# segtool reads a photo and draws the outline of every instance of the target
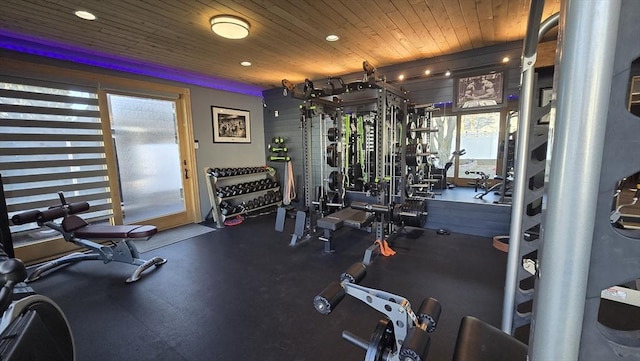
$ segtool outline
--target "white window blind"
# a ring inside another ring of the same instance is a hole
[[[96,89],[86,88],[63,84],[9,77],[0,77],[0,166],[9,216],[26,210],[41,209],[60,204],[57,193],[62,190],[68,202],[88,201],[92,208],[82,215],[88,222],[111,218],[112,210],[102,129]],[[11,227],[15,246],[37,241],[52,235],[32,224]]]

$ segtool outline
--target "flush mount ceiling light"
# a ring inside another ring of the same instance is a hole
[[[74,14],[78,17],[85,20],[95,20],[96,18],[97,17],[93,14],[87,11],[82,10],[79,10],[74,12]]]
[[[222,37],[229,39],[242,39],[248,36],[250,27],[248,22],[238,17],[229,15],[219,15],[211,18],[210,21],[212,31]]]
[[[247,67],[251,66],[252,64],[251,62],[247,61],[244,61],[240,62],[240,65]]]
[[[339,36],[334,34],[330,34],[325,37],[325,40],[330,42],[334,42],[338,40],[339,40]]]

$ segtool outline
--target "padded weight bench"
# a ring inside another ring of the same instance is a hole
[[[528,346],[515,338],[505,333],[501,330],[482,321],[472,316],[467,316],[462,319],[457,339],[452,361],[527,361]]]
[[[139,258],[139,253],[135,245],[132,241],[137,240],[145,240],[157,233],[157,227],[149,225],[122,225],[88,224],[85,220],[74,214],[88,210],[90,205],[86,202],[66,204],[62,195],[60,195],[63,205],[51,208],[44,211],[34,210],[15,215],[11,218],[14,224],[23,224],[36,221],[40,226],[46,226],[59,232],[67,241],[89,250],[89,252],[76,252],[51,261],[40,266],[26,278],[26,282],[34,281],[42,277],[45,272],[57,269],[61,266],[85,260],[102,260],[105,264],[113,261],[126,263],[138,266],[131,276],[125,281],[129,283],[139,280],[143,272],[153,266],[159,266],[167,262],[166,258],[156,257],[149,260],[143,260]],[[110,240],[115,241],[110,245],[105,245],[94,242],[88,239],[99,240]],[[63,218],[61,223],[57,223],[52,220]]]
[[[337,231],[343,227],[347,227],[355,229],[368,229],[375,218],[375,214],[355,209],[348,207],[326,216],[317,221],[317,227],[323,229],[323,236],[319,238],[324,242],[324,253],[333,253],[335,250],[332,241],[333,232]]]

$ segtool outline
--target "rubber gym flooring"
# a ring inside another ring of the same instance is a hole
[[[368,340],[382,314],[348,295],[331,315],[321,315],[314,310],[312,303],[314,297],[353,263],[361,261],[365,250],[373,241],[373,235],[359,230],[343,230],[337,233],[335,254],[323,255],[321,240],[311,240],[294,247],[288,246],[294,220],[288,220],[286,233],[274,231],[275,213],[245,220],[241,225],[222,229],[142,254],[143,259],[158,255],[167,258],[168,262],[159,268],[146,273],[140,281],[130,284],[123,282],[135,268],[127,264],[87,261],[69,266],[29,285],[38,292],[55,300],[67,315],[75,338],[78,361],[146,361],[213,360],[312,361],[331,360],[350,361],[363,360],[366,352],[341,339],[341,334],[344,329]],[[415,230],[396,239],[392,245],[397,254],[392,257],[377,257],[368,268],[368,275],[360,284],[406,297],[417,308],[425,297],[435,297],[442,304],[442,314],[436,331],[432,333],[429,360],[451,360],[460,319],[470,314],[496,326],[500,326],[506,259],[507,255],[491,247],[491,239],[460,234],[438,235],[433,230]]]

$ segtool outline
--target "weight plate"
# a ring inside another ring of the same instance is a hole
[[[405,203],[398,205],[394,208],[394,214],[392,218],[396,222],[401,223],[407,226],[414,227],[422,227],[426,220],[426,201],[420,200],[407,200]]]
[[[365,356],[365,361],[382,361],[385,350],[393,351],[395,344],[395,338],[392,320],[380,320],[377,325],[371,337]]]
[[[338,129],[334,127],[330,128],[329,128],[327,132],[327,136],[329,141],[333,142],[337,141],[338,135]]]
[[[338,160],[337,145],[336,143],[332,143],[327,146],[326,151],[326,160],[327,164],[331,167],[337,167]]]
[[[422,153],[422,145],[419,143],[415,144],[410,144],[405,147],[406,162],[408,166],[421,166],[423,158]]]
[[[411,187],[415,182],[414,175],[411,173],[410,173],[406,176],[405,187],[405,195],[408,197],[413,197],[414,193],[414,189],[415,188]]]
[[[412,139],[416,139],[416,133],[415,128],[417,127],[415,121],[412,121],[408,123],[407,138]]]
[[[338,171],[332,171],[329,176],[328,181],[328,186],[331,191],[336,191],[339,187],[340,189],[340,176]]]

